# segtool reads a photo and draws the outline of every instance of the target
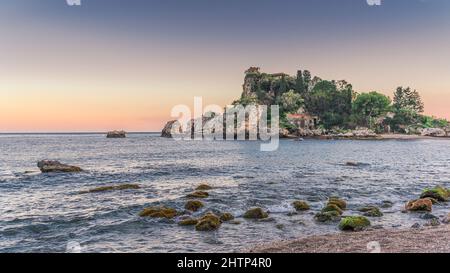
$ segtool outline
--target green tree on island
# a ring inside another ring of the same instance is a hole
[[[299,108],[303,106],[304,102],[304,101],[301,95],[292,90],[289,91],[281,95],[280,100],[280,104],[281,112],[284,113],[291,113],[296,112]]]
[[[308,112],[313,114],[319,116],[325,128],[331,128],[335,126],[340,126],[345,125],[352,112],[352,105],[353,91],[352,86],[348,84],[342,88],[338,88],[335,81],[319,81],[305,98],[305,106]]]
[[[391,110],[391,99],[384,95],[374,91],[372,92],[359,94],[354,101],[353,104],[352,110],[357,121],[360,125],[368,127],[372,127],[374,119],[378,118],[385,114]]]

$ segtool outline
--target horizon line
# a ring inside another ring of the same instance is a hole
[[[0,135],[5,135],[24,134],[106,134],[109,132],[103,131],[75,131],[71,132],[69,131],[61,132],[56,131],[52,132],[0,132]],[[129,132],[125,132],[128,134],[143,134],[158,133],[162,133],[159,131],[131,131]]]

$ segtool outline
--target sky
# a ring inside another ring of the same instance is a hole
[[[424,101],[426,114],[450,119],[450,0],[382,0],[381,6],[369,6],[365,0],[111,0],[81,0],[81,6],[68,6],[65,0],[2,0],[0,4],[0,132],[99,132],[117,129],[132,131],[159,131],[170,117],[171,108],[179,104],[193,105],[194,96],[202,96],[204,104],[228,105],[241,95],[244,72],[249,66],[257,66],[268,73],[283,72],[295,75],[298,69],[307,69],[321,78],[350,81],[357,92],[378,91],[391,96],[397,86],[410,86],[420,92]]]

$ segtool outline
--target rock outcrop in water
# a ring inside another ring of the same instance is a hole
[[[122,130],[120,131],[114,130],[116,131],[112,131],[108,132],[106,137],[109,138],[126,138],[126,132]]]
[[[361,208],[357,210],[364,213],[363,214],[363,215],[369,217],[382,217],[383,215],[383,214],[379,208],[375,206],[366,206]]]
[[[370,226],[371,224],[369,220],[366,217],[362,216],[347,216],[349,217],[344,217],[341,221],[339,225],[339,229],[343,231],[361,231]]]
[[[213,189],[210,185],[206,184],[201,184],[194,190],[199,191],[205,191]]]
[[[336,222],[340,220],[341,220],[341,215],[339,212],[335,211],[328,211],[326,212],[320,212],[315,215],[314,218],[317,222],[323,223],[332,222]]]
[[[69,173],[72,172],[80,172],[83,170],[79,167],[70,165],[63,164],[58,161],[44,160],[37,162],[38,169],[39,168],[42,173],[61,172]]]
[[[254,208],[247,210],[243,216],[244,218],[251,219],[263,219],[268,218],[268,213],[266,212],[261,208],[257,207],[258,208]]]
[[[201,218],[199,220],[195,227],[196,230],[199,231],[212,231],[218,229],[221,225],[221,221],[219,217],[212,213],[207,213]]]
[[[187,195],[186,197],[189,198],[207,198],[209,195],[209,193],[205,191],[196,191],[192,193]]]
[[[431,212],[432,210],[432,206],[433,204],[431,199],[429,198],[422,198],[424,199],[419,199],[410,201],[406,204],[405,209],[408,211],[426,211]]]
[[[226,213],[222,213],[220,216],[220,220],[223,222],[231,221],[232,220],[235,218],[231,213],[225,212]]]
[[[183,219],[178,222],[178,225],[183,226],[192,226],[197,224],[198,223],[198,219],[193,218],[189,217],[184,219]]]
[[[347,206],[346,200],[345,202],[344,200],[337,197],[330,197],[328,201],[328,205],[330,205],[330,204],[338,206],[341,210],[345,210]]]
[[[123,185],[104,186],[91,189],[90,189],[86,191],[82,191],[80,192],[81,194],[88,193],[92,193],[109,191],[124,190],[135,189],[139,189],[141,188],[140,185],[134,184],[121,184]]]
[[[343,210],[338,206],[335,204],[330,203],[326,205],[321,211],[322,212],[327,212],[334,211],[341,215],[343,214]]]
[[[204,207],[204,205],[201,201],[195,200],[189,200],[185,205],[185,209],[191,211],[197,211],[203,207]]]
[[[309,210],[310,208],[309,204],[307,202],[303,201],[294,201],[292,204],[292,205],[296,210],[297,211],[302,211]]]
[[[449,201],[450,195],[450,190],[445,188],[441,186],[436,186],[436,187],[429,189],[425,189],[421,195],[420,198],[430,198],[434,199],[438,201],[445,202]]]
[[[165,218],[170,219],[175,217],[179,214],[178,213],[175,209],[162,206],[155,206],[157,207],[152,207],[146,208],[138,214],[142,217],[161,218]]]

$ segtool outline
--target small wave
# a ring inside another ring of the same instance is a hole
[[[283,202],[283,203],[275,205],[270,206],[266,209],[271,213],[283,213],[292,212],[294,209],[291,204],[287,202]]]
[[[18,177],[11,171],[8,170],[4,171],[0,171],[0,181],[5,181],[13,179],[15,179]]]

